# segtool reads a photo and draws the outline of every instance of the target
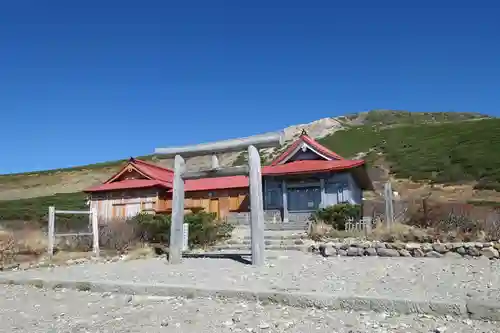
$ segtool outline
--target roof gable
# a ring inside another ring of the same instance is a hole
[[[156,180],[168,183],[172,183],[173,177],[173,171],[169,169],[144,161],[131,158],[128,162],[123,168],[110,178],[103,184],[108,184],[122,179],[124,174],[130,172],[135,172],[142,176],[148,180]]]
[[[274,160],[271,164],[271,166],[274,166],[286,163],[294,158],[300,160],[298,155],[304,152],[308,151],[312,152],[321,160],[343,160],[343,157],[329,150],[307,135],[306,131],[303,130],[299,138],[283,153]]]

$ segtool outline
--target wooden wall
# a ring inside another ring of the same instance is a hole
[[[188,210],[199,210],[203,209],[204,211],[214,213],[221,219],[225,218],[229,212],[234,212],[249,211],[248,188],[242,188],[240,189],[229,189],[209,191],[186,192],[185,197],[185,208]],[[172,197],[171,193],[160,193],[158,211],[161,212],[171,212],[172,206]]]
[[[92,193],[90,197],[90,207],[97,209],[99,220],[110,220],[114,218],[122,218],[127,216],[127,214],[132,214],[147,211],[154,212],[158,201],[158,191],[155,189],[143,189],[141,190],[111,191],[110,192]]]
[[[99,219],[103,221],[115,218],[122,218],[128,215],[134,215],[140,212],[148,211],[154,213],[171,213],[172,203],[172,196],[171,192],[154,189],[141,189],[143,190],[114,191],[91,194],[90,201],[91,208],[97,208]],[[248,188],[243,188],[239,189],[231,189],[212,191],[185,192],[185,205],[186,211],[192,211],[201,210],[214,213],[221,219],[225,218],[230,212],[245,212],[249,210]]]

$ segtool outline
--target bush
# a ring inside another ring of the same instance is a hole
[[[227,223],[219,223],[216,219],[215,215],[211,213],[201,212],[185,215],[185,223],[189,223],[189,237],[188,242],[190,247],[211,245],[220,240],[230,237],[233,227]],[[171,216],[167,215],[140,214],[131,221],[136,223],[139,238],[144,241],[154,243],[169,244],[170,238]]]
[[[137,224],[133,222],[122,218],[114,219],[100,226],[99,234],[99,243],[102,248],[117,251],[118,253],[122,253],[126,252],[139,242],[140,239]]]
[[[350,219],[355,219],[359,218],[361,213],[361,209],[360,205],[354,205],[345,203],[347,204],[340,204],[329,206],[325,208],[320,209],[313,213],[313,220],[323,222],[328,225],[332,226],[335,230],[345,230],[345,226],[346,222]]]

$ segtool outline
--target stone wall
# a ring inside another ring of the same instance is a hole
[[[376,241],[334,241],[319,243],[310,246],[310,251],[319,253],[325,257],[334,256],[369,256],[392,257],[424,257],[439,258],[443,257],[448,258],[476,258],[481,257],[491,259],[500,259],[500,242],[486,242],[440,243],[388,243]]]

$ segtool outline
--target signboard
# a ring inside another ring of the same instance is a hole
[[[183,238],[182,247],[182,251],[187,251],[188,249],[188,245],[189,229],[189,225],[188,223],[184,223],[183,226]]]

